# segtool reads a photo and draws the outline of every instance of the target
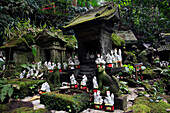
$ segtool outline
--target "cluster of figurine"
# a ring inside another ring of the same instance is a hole
[[[169,63],[168,61],[161,61],[160,63],[160,67],[168,67]]]
[[[44,66],[46,66],[48,70],[53,70],[56,66],[57,65],[53,62],[49,61],[50,62],[45,61],[44,64]]]
[[[111,50],[111,54],[108,53],[106,56],[103,56],[99,54],[97,54],[97,59],[95,61],[97,65],[102,65],[105,69],[105,64],[111,64],[110,68],[111,67],[119,67],[120,66],[121,68],[122,64],[122,54],[121,56],[122,52],[121,54],[121,49],[119,49],[118,53],[116,47],[115,50]]]
[[[41,63],[41,61],[39,62],[38,63],[33,65],[32,69],[30,69],[30,70],[26,72],[26,70],[23,70],[22,74],[21,72],[19,78],[21,78],[21,79],[25,77],[26,78],[40,79],[41,77],[43,80],[42,75],[43,77],[43,72],[40,71]],[[34,74],[34,72],[35,72],[35,73]]]
[[[73,73],[70,77],[71,85],[73,85],[78,84],[78,83],[75,78]],[[86,86],[87,80],[87,79],[86,75],[83,75],[82,78],[81,84],[82,86]]]
[[[107,93],[107,98],[106,96],[104,100],[102,98],[102,96],[100,96],[100,91],[98,90],[96,91],[98,92],[94,92],[94,103],[97,104],[101,104],[99,105],[103,104],[103,101],[104,101],[105,105],[109,105],[113,106],[114,104],[114,94],[112,93],[111,97],[110,95],[110,91],[105,92]],[[96,76],[94,76],[93,81],[93,87],[94,89],[98,89],[98,87],[97,79]],[[77,82],[74,76],[74,75],[73,73],[70,77],[71,84],[73,85],[77,84]],[[87,79],[86,75],[83,75],[82,78],[81,85],[86,86]]]
[[[94,92],[94,104],[97,104],[102,105],[103,104],[103,100],[105,105],[113,106],[114,104],[114,95],[113,92],[110,96],[110,91],[107,91],[106,93],[107,97],[106,95],[105,99],[102,99],[102,96],[100,96],[100,90],[97,90],[97,92]]]
[[[74,69],[74,66],[79,66],[80,65],[80,61],[79,61],[77,56],[73,57],[75,58],[70,57],[68,60],[68,66],[71,66],[68,68],[73,69]]]

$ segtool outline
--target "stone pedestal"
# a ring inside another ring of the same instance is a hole
[[[119,109],[124,110],[127,106],[127,96],[118,96],[120,97],[115,97],[115,103],[114,106],[115,104],[115,109]]]

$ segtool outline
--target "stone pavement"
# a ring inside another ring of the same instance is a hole
[[[144,88],[143,87],[131,88],[129,87],[128,89],[132,92],[130,94],[126,94],[127,96],[127,102],[128,100],[127,108],[133,105],[133,103],[134,99],[139,95],[137,95],[139,91],[144,91]],[[81,112],[82,113],[109,113],[111,112],[106,112],[103,110],[94,110],[96,109],[87,108],[87,109]],[[42,104],[40,104],[40,99],[35,100],[31,101],[34,106],[34,110],[37,109],[41,108],[45,108],[46,107]],[[51,110],[52,113],[68,113],[65,111],[59,111]],[[122,113],[125,111],[117,109],[113,112],[116,113]],[[28,101],[33,97],[27,97],[21,100],[22,101]]]

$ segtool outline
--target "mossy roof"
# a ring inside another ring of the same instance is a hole
[[[45,29],[46,30],[44,30],[38,34],[37,34],[36,38],[36,42],[41,43],[49,41],[52,41],[59,40],[65,43],[66,43],[66,39],[65,41],[62,31],[59,29],[53,32],[49,31]]]
[[[137,43],[137,39],[131,30],[127,30],[129,31],[116,31],[115,34],[117,35],[127,43]]]
[[[0,47],[2,49],[6,48],[10,48],[19,46],[23,45],[27,45],[28,48],[29,46],[26,40],[24,39],[26,38],[12,38],[10,39]]]
[[[92,10],[90,10],[87,12],[85,12],[85,13],[78,16],[71,21],[70,21],[68,25],[62,27],[65,28],[69,28],[83,23],[95,20],[100,20],[98,19],[104,20],[108,20],[115,16],[116,15],[118,15],[117,17],[118,19],[121,17],[119,17],[118,5],[113,2],[112,2],[96,8]]]

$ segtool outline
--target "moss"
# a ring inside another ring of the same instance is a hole
[[[149,98],[145,97],[137,97],[134,102],[135,105],[140,104],[148,106],[150,108],[150,112],[153,113],[169,113],[165,110],[168,109],[170,108],[170,104],[167,103],[162,100],[161,99],[158,103],[152,102],[149,101]]]
[[[19,107],[21,108],[17,108],[9,112],[10,113],[34,113],[33,108],[25,107]]]
[[[112,44],[116,46],[125,46],[125,41],[119,38],[119,36],[114,33],[113,32],[111,36],[112,40]]]
[[[93,10],[91,10],[85,14],[81,16],[80,15],[71,21],[70,20],[70,24],[66,26],[63,26],[63,28],[67,28],[78,25],[79,24],[89,21],[90,21],[102,18],[106,20],[110,19],[110,16],[113,17],[115,13],[114,13],[116,10],[118,6],[118,5],[114,3],[114,7],[111,8],[113,9],[108,10],[108,7],[111,7],[111,4],[110,6],[106,5],[105,6],[101,6]],[[99,16],[96,16],[97,15]]]
[[[46,109],[41,108],[36,110],[35,109],[34,113],[52,113]]]
[[[44,80],[39,80],[25,79],[12,79],[7,81],[8,83],[14,85],[12,86],[16,87],[16,91],[14,91],[14,95],[19,95],[20,98],[23,98],[31,94],[32,91],[31,90],[29,87],[35,84],[40,85],[46,81]]]
[[[150,113],[150,108],[148,106],[140,104],[135,104],[137,105],[134,105],[130,107],[126,110],[126,112],[132,110],[133,110],[133,113]]]
[[[151,89],[152,86],[148,83],[143,83],[144,88],[147,90]]]
[[[145,70],[141,73],[144,75],[144,78],[153,78],[157,77],[157,73],[152,70]]]

